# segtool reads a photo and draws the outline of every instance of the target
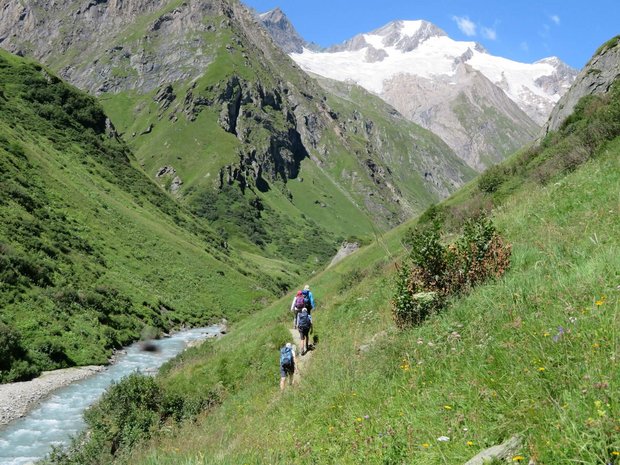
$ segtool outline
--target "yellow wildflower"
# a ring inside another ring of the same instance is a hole
[[[472,441],[467,441],[466,445],[467,444],[469,446],[473,446],[474,444],[474,442]]]
[[[549,337],[550,335],[550,333],[549,332],[545,332],[543,335],[543,337]]]
[[[430,446],[430,444],[428,443],[423,443],[422,446],[424,448],[429,448]]]
[[[515,455],[517,456],[513,456],[512,459],[513,462],[520,462],[524,460],[524,456],[520,455]]]
[[[612,454],[614,456],[620,456],[620,451],[612,451],[611,455]]]
[[[444,409],[447,410],[452,410],[452,406],[448,405],[444,405]]]
[[[539,367],[538,370],[539,372],[543,372],[545,371],[545,367]]]

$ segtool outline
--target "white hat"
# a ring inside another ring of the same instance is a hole
[[[306,284],[304,287],[304,290],[310,290],[310,286]]]
[[[286,345],[287,348],[292,348],[292,344],[289,342],[287,342]]]

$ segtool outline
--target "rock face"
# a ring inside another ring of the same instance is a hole
[[[128,90],[151,91],[162,83],[187,79],[200,73],[211,61],[212,57],[201,53],[206,40],[198,35],[191,42],[183,32],[197,27],[196,17],[221,15],[223,11],[222,3],[216,0],[186,3],[170,11],[159,13],[169,0],[101,0],[81,1],[37,0],[26,2],[8,0],[3,3],[3,9],[0,18],[0,42],[3,48],[16,54],[31,56],[45,63],[53,62],[61,76],[81,88],[95,94]],[[145,35],[127,40],[121,35],[140,18],[155,13],[155,18],[148,24]],[[217,29],[216,24],[204,24],[199,27],[204,32]]]
[[[603,94],[608,91],[612,84],[620,75],[620,36],[616,36],[601,47],[590,60],[584,68],[578,75],[569,91],[563,95],[554,109],[543,129],[542,136],[551,131],[557,130],[565,119],[572,113],[576,105],[583,96],[590,95]]]
[[[270,33],[275,43],[286,53],[302,53],[305,47],[311,47],[296,31],[288,19],[280,9],[281,8],[277,8],[266,13],[260,14],[258,17],[262,24]]]
[[[382,97],[406,117],[437,134],[470,166],[478,171],[482,171],[488,166],[502,161],[505,156],[534,138],[539,128],[525,113],[496,86],[491,83],[483,74],[464,63],[459,63],[453,77],[441,76],[430,79],[408,74],[400,74],[385,82]]]

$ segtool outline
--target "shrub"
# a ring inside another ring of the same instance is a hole
[[[412,231],[406,241],[411,247],[407,261],[398,271],[395,282],[395,293],[393,299],[393,316],[398,327],[404,327],[419,323],[432,313],[441,309],[448,297],[466,292],[472,287],[489,279],[502,276],[510,265],[511,246],[498,235],[491,221],[483,216],[466,222],[461,235],[455,242],[446,247],[441,243],[439,229],[435,226],[421,230]]]
[[[152,430],[163,420],[164,394],[160,387],[152,377],[135,373],[128,376],[110,387],[103,396],[100,401],[85,412],[84,416],[92,435],[97,442],[102,442],[108,445],[113,455],[121,448],[131,448],[137,441],[150,437]]]
[[[502,167],[496,166],[492,166],[484,172],[481,175],[478,180],[478,187],[482,192],[487,193],[492,193],[498,190],[500,186],[504,183],[507,178],[506,173]]]

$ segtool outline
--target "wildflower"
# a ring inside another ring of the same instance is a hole
[[[520,455],[516,455],[512,457],[512,461],[515,462],[520,462],[524,460],[524,456]]]
[[[361,417],[357,417],[356,420],[358,422],[362,422],[362,418]]]
[[[333,426],[329,426],[328,430],[330,433],[334,431],[335,428]]]
[[[545,371],[545,367],[539,367],[538,370],[539,372],[543,372]]]
[[[429,448],[430,446],[430,444],[428,443],[423,443],[421,446],[424,448]]]
[[[364,415],[364,417],[363,418],[367,420],[371,417],[368,415]]]
[[[611,455],[612,454],[614,456],[620,456],[620,451],[612,451]]]
[[[467,446],[473,446],[474,444],[474,442],[472,441],[467,441]]]
[[[553,337],[553,341],[556,342],[558,342],[561,337],[563,336],[564,332],[564,330],[562,326],[559,326],[558,329],[558,333]]]
[[[600,347],[600,344],[599,343],[595,343],[591,346],[595,349],[596,349]]]
[[[448,405],[444,405],[444,409],[447,410],[452,410],[452,406]]]
[[[351,396],[352,395],[353,396],[357,396],[356,392],[352,392]]]
[[[550,333],[549,332],[545,332],[543,335],[543,337],[549,337],[550,335]]]
[[[437,441],[442,442],[447,442],[451,439],[449,437],[445,436],[439,436],[441,437],[437,438]]]
[[[606,296],[602,295],[601,298],[595,301],[595,305],[597,306],[601,306],[605,303],[606,299]]]
[[[577,318],[575,317],[569,317],[569,321],[574,324],[575,323],[577,322]]]

